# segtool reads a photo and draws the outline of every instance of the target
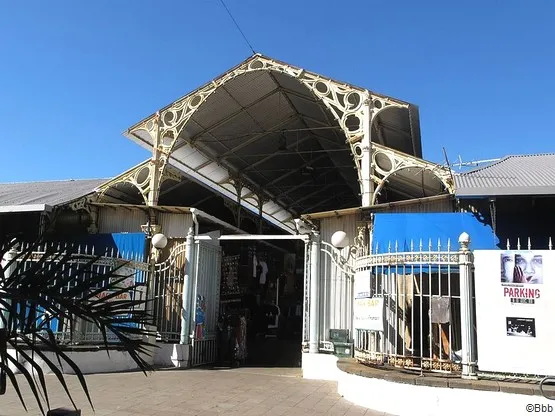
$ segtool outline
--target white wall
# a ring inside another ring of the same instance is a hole
[[[187,213],[158,213],[158,222],[161,226],[162,232],[169,238],[186,238],[188,231],[193,225],[192,215]]]
[[[141,232],[141,226],[148,222],[148,217],[146,213],[141,210],[109,207],[100,207],[98,215],[98,233]],[[189,229],[193,224],[192,215],[188,213],[158,213],[157,218],[162,231],[168,238],[186,238]]]
[[[140,369],[126,351],[110,350],[109,354],[104,350],[99,349],[94,351],[88,350],[83,350],[65,351],[65,353],[80,369],[85,374],[118,372],[134,370]],[[151,355],[145,358],[149,364],[164,367],[187,367],[190,358],[189,345],[157,343],[157,348],[151,348]],[[52,352],[46,351],[42,353],[51,361],[65,374],[74,374],[73,369],[62,360],[62,366],[58,365],[58,360]],[[36,354],[32,357],[34,362],[39,365],[46,375],[53,372],[48,365],[39,357]],[[20,354],[17,360],[29,371],[33,368]],[[12,357],[16,357],[15,350],[8,348],[8,352]],[[17,374],[19,371],[12,363],[9,368]],[[29,356],[31,352],[25,351]]]
[[[135,370],[139,368],[126,351],[110,350],[109,356],[105,350],[98,350],[96,351],[65,351],[65,353],[79,368],[83,374],[119,372],[124,371]],[[75,374],[72,368],[62,360],[62,366],[60,367],[54,353],[46,351],[42,353],[60,369],[66,374]],[[32,358],[43,370],[47,374],[52,372],[49,366],[39,357],[35,354]],[[19,354],[18,362],[24,365],[24,367],[30,371],[33,367]],[[15,358],[16,355],[14,349],[8,349],[8,353]],[[10,363],[10,369],[16,373],[19,372],[15,366]],[[152,364],[154,363],[153,357],[148,357],[148,361]]]
[[[141,210],[106,207],[100,207],[98,215],[98,233],[110,233],[131,232],[129,233],[141,232],[141,226],[147,223],[148,219],[147,214]]]
[[[399,416],[437,416],[500,415],[506,416],[539,413],[550,413],[555,411],[555,402],[547,400],[540,396],[454,388],[421,386],[401,383],[374,378],[364,377],[344,372],[337,368],[337,358],[328,354],[313,354],[303,353],[302,362],[303,378],[320,380],[337,381],[338,393],[348,401],[358,406],[365,407],[376,411]],[[551,411],[546,410],[551,404]],[[536,408],[528,406],[540,406]]]

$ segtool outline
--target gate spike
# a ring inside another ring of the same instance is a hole
[[[391,241],[389,241],[388,244],[388,253],[391,253]]]
[[[517,250],[520,250],[521,248],[520,239],[518,236],[517,241]]]
[[[553,238],[549,237],[549,241],[548,244],[549,250],[552,250],[552,239]]]
[[[422,251],[423,249],[423,242],[422,237],[419,242],[419,251]]]
[[[432,251],[432,240],[433,239],[429,238],[428,250],[431,251]]]
[[[531,250],[531,240],[529,236],[527,241],[528,249],[529,250]]]
[[[411,239],[410,244],[410,251],[413,252],[414,252],[414,243],[413,239]]]
[[[507,242],[506,246],[507,250],[510,250],[510,242],[509,238],[507,238]]]
[[[452,239],[448,238],[447,243],[447,251],[450,252],[451,250],[451,240]]]
[[[442,239],[438,238],[438,243],[437,248],[438,246],[438,251],[441,251],[441,240]]]
[[[395,251],[397,254],[398,250],[398,240],[395,240]]]
[[[376,242],[375,249],[375,254],[378,254],[379,253],[378,249],[379,251],[379,244],[380,243]]]
[[[96,246],[92,245],[91,253],[94,257],[95,251],[95,247]]]

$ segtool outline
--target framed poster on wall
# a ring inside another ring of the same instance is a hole
[[[478,360],[478,366],[481,371],[490,371],[542,375],[555,374],[555,360],[550,359],[555,343],[555,257],[555,251],[539,250],[513,250],[509,251],[489,250],[476,250],[474,254]]]

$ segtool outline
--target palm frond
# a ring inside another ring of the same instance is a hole
[[[66,347],[58,340],[52,327],[62,325],[74,329],[78,321],[95,327],[103,339],[102,346],[107,352],[114,344],[125,350],[145,374],[153,370],[147,358],[156,344],[149,342],[149,337],[155,337],[147,329],[152,317],[147,313],[149,300],[137,297],[144,285],[136,282],[126,287],[122,284],[135,274],[122,275],[122,268],[128,265],[124,260],[107,267],[103,257],[80,254],[73,246],[67,246],[62,249],[39,241],[25,245],[16,250],[18,241],[10,240],[1,245],[0,255],[10,254],[0,270],[0,346],[0,393],[8,378],[25,408],[25,405],[14,369],[23,375],[33,394],[42,413],[45,408],[50,408],[49,399],[43,368],[48,368],[56,377],[75,408],[75,404],[64,378],[64,368],[70,368],[76,374],[89,402],[93,406],[84,375],[79,368],[64,351]],[[46,367],[37,364],[35,356],[44,362]],[[8,347],[15,352],[15,356],[8,353]],[[22,365],[20,358],[29,364]]]

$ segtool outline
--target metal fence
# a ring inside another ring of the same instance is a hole
[[[439,240],[435,246],[430,240],[426,248],[421,241],[417,247],[411,241],[409,250],[399,251],[397,243],[388,247],[385,253],[371,255],[359,258],[356,265],[357,273],[370,273],[370,289],[372,297],[384,299],[384,331],[355,330],[355,357],[362,362],[393,365],[392,366],[423,371],[444,372],[461,372],[461,303],[459,273],[459,252],[453,249],[449,240],[443,246]]]
[[[95,251],[95,247],[84,244],[75,246],[56,243],[45,243],[34,248],[29,257],[18,256],[19,267],[24,272],[32,268],[34,262],[44,259],[46,266],[46,273],[51,271],[61,278],[74,274],[76,278],[60,289],[60,294],[70,289],[79,283],[79,279],[87,278],[76,271],[84,265],[82,264],[95,260],[89,269],[95,275],[109,274],[129,277],[122,283],[128,286],[139,285],[135,290],[131,291],[130,296],[137,299],[145,299],[147,287],[139,284],[147,282],[148,264],[141,261],[137,254],[119,252],[115,249],[107,251],[101,254]],[[59,342],[66,344],[88,344],[103,343],[104,339],[101,330],[93,323],[78,319],[73,320],[73,326],[68,320],[58,319],[48,319],[48,328],[53,331]],[[55,258],[44,258],[53,252],[57,254],[72,253],[74,259],[64,263],[60,269]],[[29,251],[32,247],[28,244],[22,244],[18,249],[19,253]],[[107,342],[116,342],[119,338],[108,332]],[[48,312],[44,312],[42,316],[38,316],[37,324],[46,319]],[[106,285],[109,283],[107,279],[100,285]]]
[[[354,277],[355,276],[354,263],[355,257],[352,252],[350,247],[339,250],[327,242],[321,241],[320,269],[322,273],[320,283],[320,312],[319,316],[320,326],[319,330],[320,338],[320,350],[327,352],[334,352],[334,345],[329,339],[330,331],[339,329],[348,330],[352,335],[353,327]]]
[[[181,329],[182,317],[182,295],[185,276],[186,252],[186,243],[181,243],[174,247],[166,261],[156,264],[155,269],[154,278],[151,284],[153,299],[153,304],[154,324],[157,329],[157,339],[166,342],[179,342]]]
[[[221,264],[221,246],[202,241],[195,241],[196,247],[195,251],[196,262],[194,274],[195,278],[194,291],[195,306],[194,311],[194,332],[193,336],[191,366],[197,366],[216,362],[217,354],[217,330],[220,296]]]

